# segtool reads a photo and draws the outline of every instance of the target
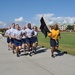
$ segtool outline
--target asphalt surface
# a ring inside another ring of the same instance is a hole
[[[17,57],[16,54],[13,54],[11,49],[9,52],[6,41],[6,38],[2,37],[0,40],[0,75],[75,75],[75,56],[70,55],[65,53],[59,52],[55,52],[56,57],[54,58],[51,57],[51,54],[50,49],[47,49],[42,47],[38,47],[37,50],[36,54],[32,53],[32,56],[30,56],[21,50],[22,51],[20,57]]]

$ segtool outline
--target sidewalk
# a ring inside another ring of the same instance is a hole
[[[59,55],[54,58],[51,57],[51,54],[49,49],[42,48],[38,48],[37,50],[37,54],[33,54],[31,57],[28,55],[26,55],[22,53],[20,57],[16,57],[16,54],[13,54],[11,50],[9,52],[8,50],[6,40],[6,38],[2,37],[4,38],[0,39],[0,75],[75,75],[75,56],[74,56],[67,54],[63,54]]]

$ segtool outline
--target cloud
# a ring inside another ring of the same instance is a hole
[[[45,21],[47,25],[51,25],[55,23],[64,24],[69,24],[73,25],[75,22],[75,17],[67,17],[57,16],[57,17],[52,13],[49,13],[45,14],[36,14],[35,18],[33,19],[40,20],[40,19],[43,15]]]
[[[35,25],[40,26],[40,20],[43,15],[45,21],[47,25],[52,25],[56,23],[59,23],[61,25],[65,24],[69,25],[67,24],[73,25],[75,22],[75,17],[70,17],[58,16],[54,16],[57,14],[50,13],[47,13],[43,14],[37,14],[32,18],[30,20],[26,20],[22,17],[15,18],[14,21],[16,23],[20,24],[21,26],[24,25],[28,25],[26,24],[30,22],[32,25],[33,27]],[[6,26],[13,24],[10,22],[4,22],[0,21],[0,27],[8,27]]]
[[[6,24],[7,23],[0,21],[0,22],[0,27],[3,27],[4,26],[5,28]]]
[[[4,23],[3,26],[6,26],[6,23]]]
[[[17,22],[22,22],[24,20],[23,17],[18,17],[20,18],[15,18],[14,21]]]
[[[48,14],[36,14],[34,18],[34,19],[38,19],[42,17],[42,16],[48,19],[54,16],[54,14],[46,13]]]
[[[0,25],[4,23],[0,21]]]

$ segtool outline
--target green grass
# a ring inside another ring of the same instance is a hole
[[[75,55],[75,32],[61,32],[61,38],[59,40],[60,44],[59,45],[59,50],[62,51],[66,51],[70,54]],[[41,46],[45,46],[46,48],[50,48],[50,44],[49,37],[45,38],[43,34],[40,32],[39,33],[38,38],[40,47]]]

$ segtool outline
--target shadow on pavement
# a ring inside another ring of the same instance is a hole
[[[67,52],[66,51],[62,52],[60,50],[56,50],[54,51],[58,53],[54,55],[56,56],[54,57],[59,56],[61,56],[65,54],[67,54]]]
[[[27,56],[29,54],[27,53],[23,53],[19,56]]]
[[[36,50],[36,54],[42,53],[46,52],[47,49],[41,49],[37,51]]]
[[[37,54],[46,52],[46,50],[48,49],[44,48],[44,46],[40,46],[36,48],[36,51],[34,50],[31,51],[29,55],[26,51],[26,53],[23,51],[22,50],[20,56],[25,56],[30,55],[31,56]]]

